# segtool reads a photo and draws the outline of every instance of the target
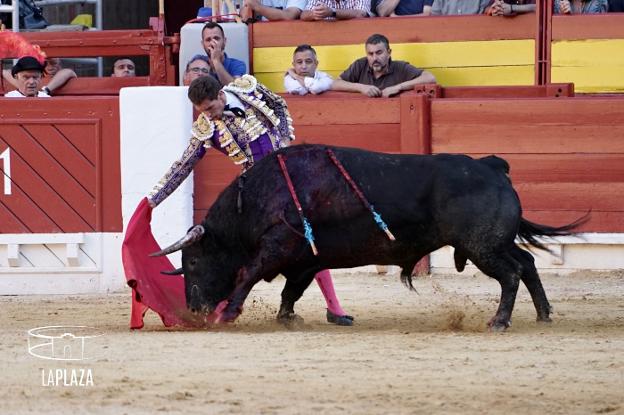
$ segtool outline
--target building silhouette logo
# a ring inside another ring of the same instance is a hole
[[[28,330],[28,353],[35,357],[48,360],[65,361],[80,361],[92,359],[94,356],[95,345],[93,339],[104,335],[95,328],[87,326],[45,326]]]

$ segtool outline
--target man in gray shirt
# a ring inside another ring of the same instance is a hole
[[[491,0],[434,0],[431,11],[431,15],[462,15],[483,14],[490,1]]]
[[[392,61],[388,38],[380,34],[374,34],[367,39],[365,46],[367,56],[359,59],[352,63],[332,84],[333,91],[359,92],[370,97],[388,97],[396,95],[403,91],[413,89],[416,84],[435,83],[435,78],[430,72],[419,69],[404,61]]]

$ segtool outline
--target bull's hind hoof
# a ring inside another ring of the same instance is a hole
[[[494,318],[488,322],[488,327],[490,331],[495,332],[504,332],[507,328],[511,326],[511,321],[498,321]]]
[[[289,314],[278,315],[277,319],[279,323],[283,325],[289,329],[296,329],[302,327],[304,323],[304,319],[300,316],[294,313],[287,313]]]
[[[542,317],[538,316],[536,319],[537,322],[540,323],[552,323],[552,319],[549,317]]]
[[[340,316],[335,314],[328,310],[327,311],[326,317],[328,322],[334,324],[341,326],[352,326],[354,318],[353,317],[348,315]]]

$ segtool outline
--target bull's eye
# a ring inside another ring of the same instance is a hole
[[[189,265],[191,266],[195,266],[197,263],[197,259],[194,258],[189,260]]]

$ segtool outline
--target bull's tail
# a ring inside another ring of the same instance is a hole
[[[542,250],[551,252],[544,244],[537,239],[540,237],[547,237],[564,236],[572,234],[572,231],[588,221],[590,217],[590,211],[583,216],[571,223],[560,227],[550,227],[550,226],[533,223],[521,217],[521,221],[518,233],[518,237],[522,242]]]

